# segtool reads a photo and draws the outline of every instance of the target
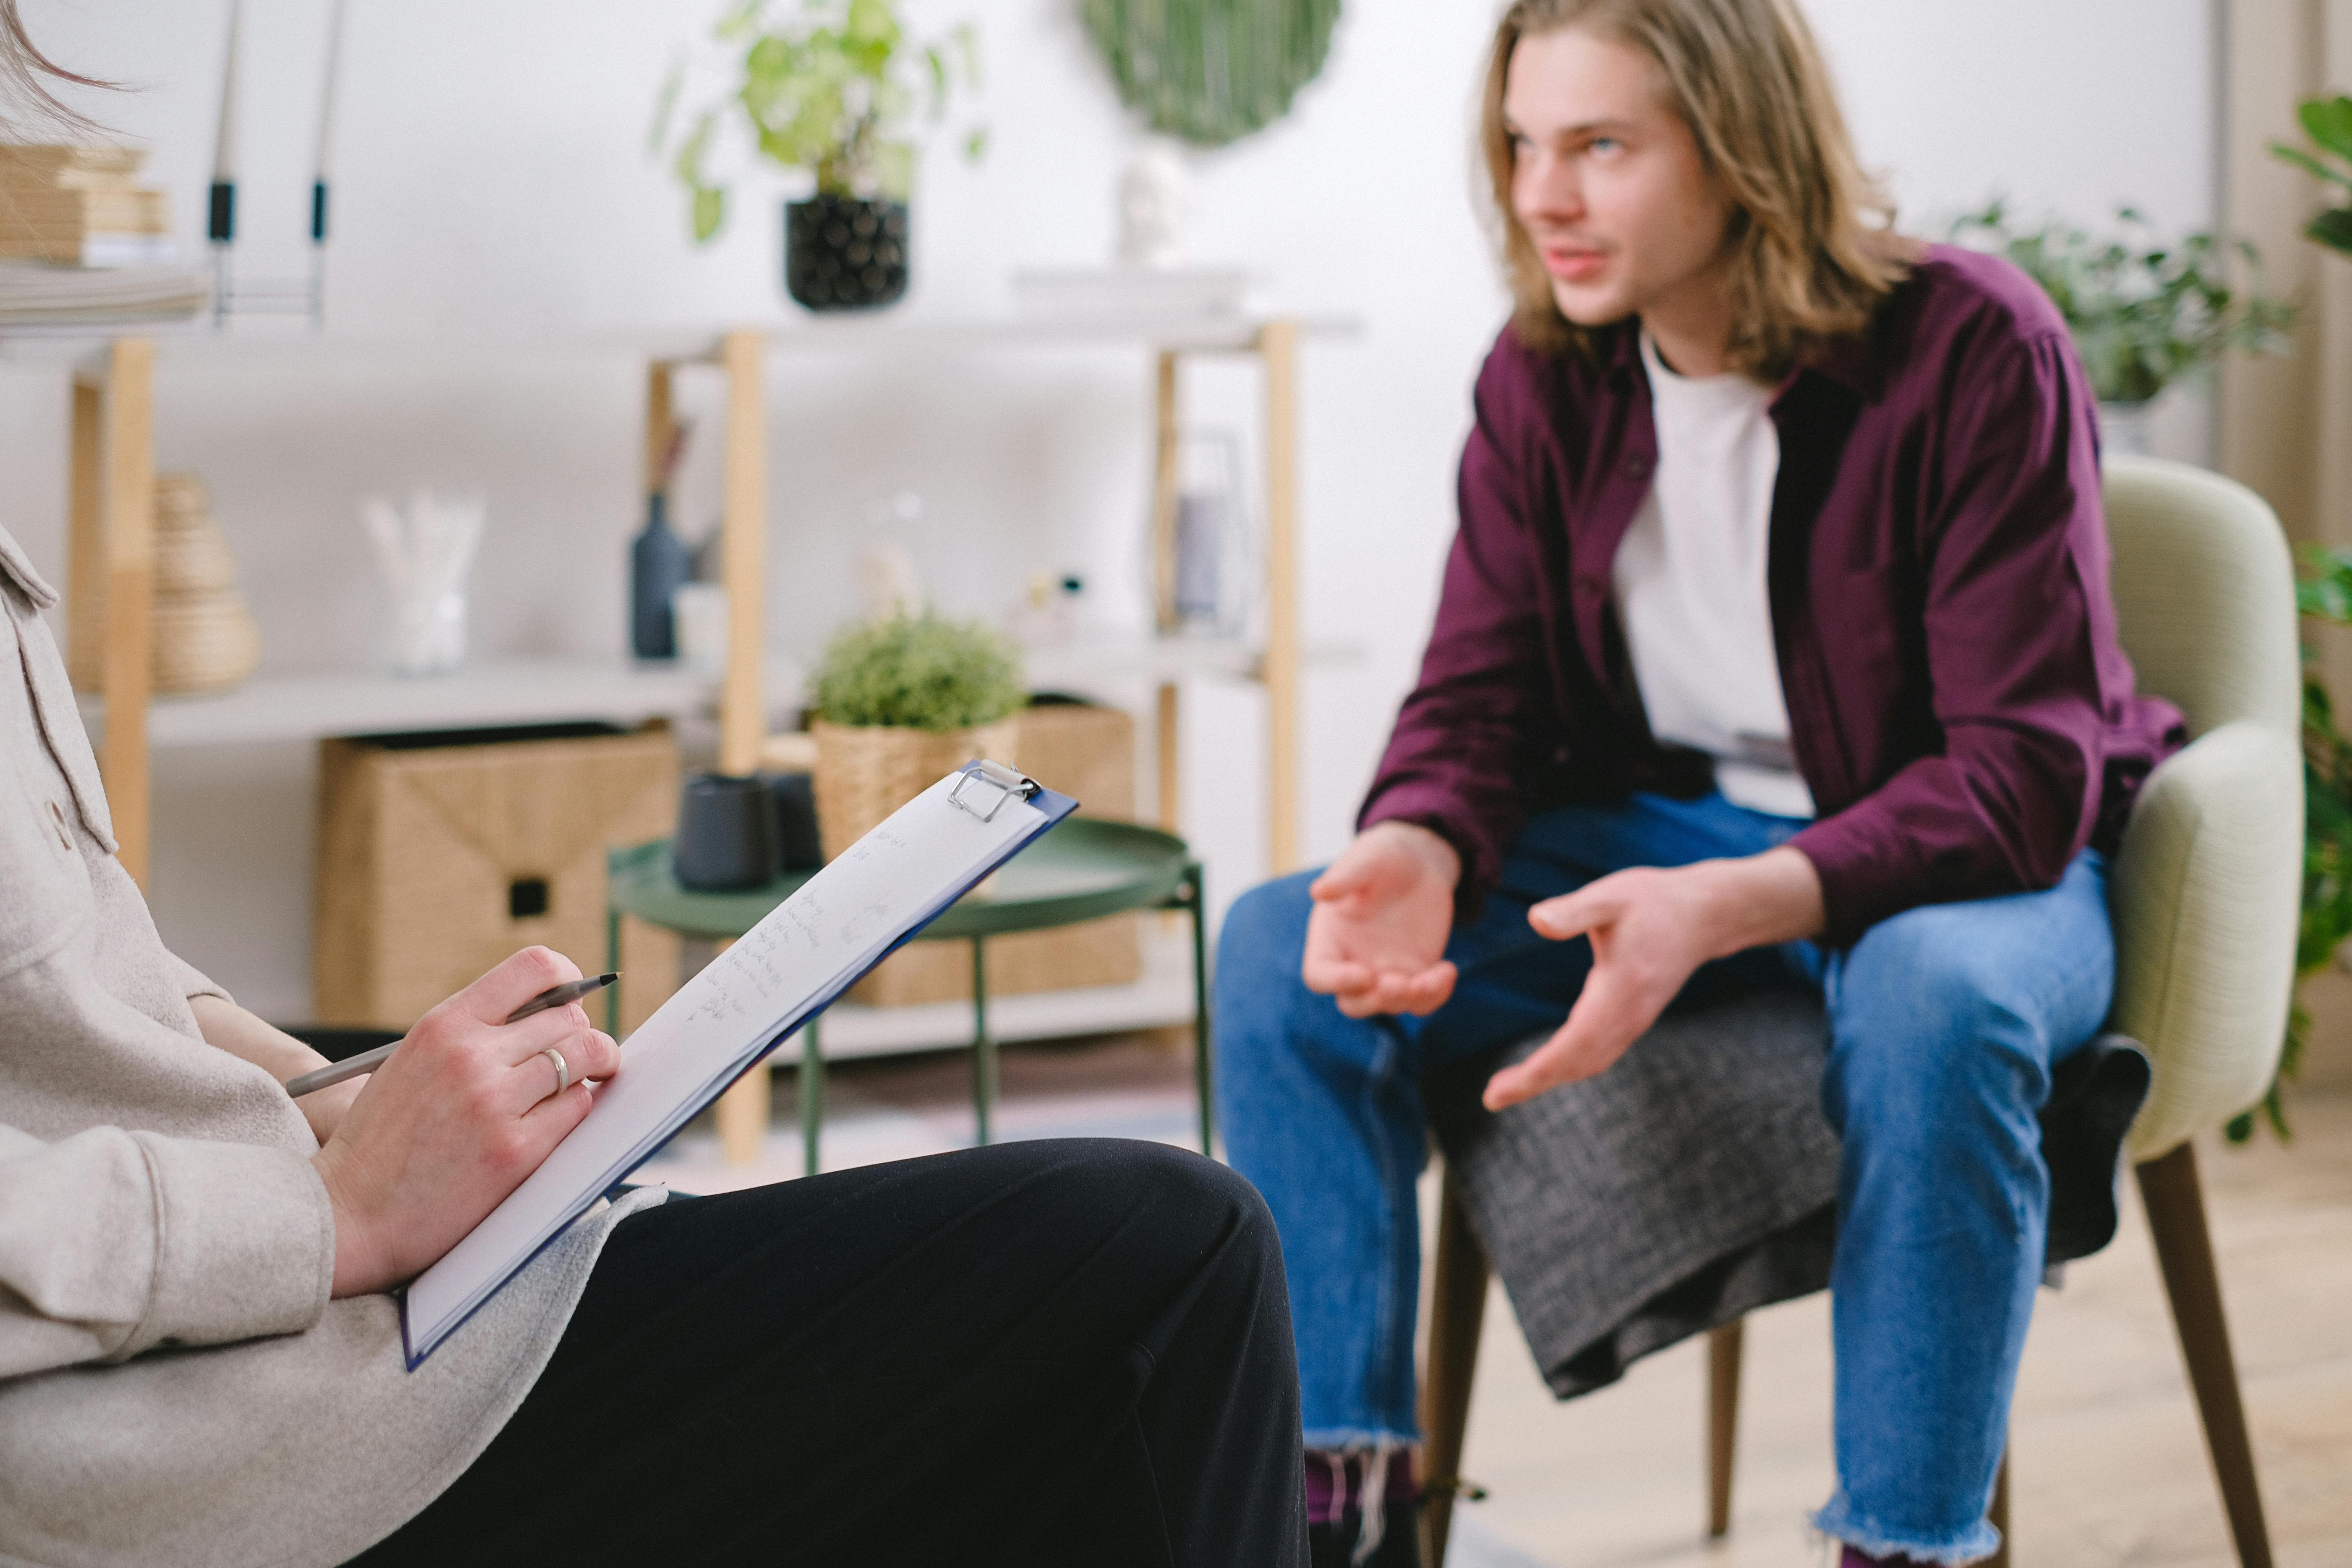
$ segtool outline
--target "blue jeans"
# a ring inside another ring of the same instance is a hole
[[[1838,1237],[1832,1274],[1838,1490],[1814,1521],[1824,1533],[1870,1551],[1960,1563],[1991,1552],[1999,1538],[1983,1517],[2006,1437],[2008,1405],[2042,1268],[2050,1186],[2036,1122],[2055,1064],[2093,1038],[2109,1012],[2115,963],[2103,857],[2086,850],[2054,889],[1973,902],[1922,906],[1880,922],[1842,952],[1801,942],[1746,952],[1703,967],[1685,994],[1792,984],[1820,989],[1832,1026],[1822,1106],[1843,1140]],[[1638,794],[1617,805],[1558,808],[1528,825],[1476,922],[1457,927],[1446,952],[1461,971],[1453,998],[1430,1016],[1351,1020],[1300,983],[1309,874],[1259,886],[1234,906],[1221,932],[1215,1007],[1218,1110],[1228,1158],[1260,1188],[1275,1215],[1288,1274],[1308,1447],[1341,1448],[1416,1440],[1413,1350],[1420,1241],[1413,1184],[1426,1159],[1422,1073],[1557,1026],[1591,966],[1588,942],[1551,943],[1526,924],[1528,906],[1619,868],[1752,855],[1783,843],[1803,825],[1707,797],[1685,802]]]

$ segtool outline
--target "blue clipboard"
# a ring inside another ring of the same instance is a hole
[[[976,760],[964,765],[949,795],[950,804],[988,822],[1008,799],[1021,799],[1040,815],[1037,823],[962,883],[947,889],[918,910],[874,960],[841,975],[750,1047],[734,1068],[678,1106],[641,1144],[637,1152],[606,1180],[579,1197],[574,1207],[530,1253],[520,1259],[457,1316],[421,1343],[412,1331],[407,1287],[400,1290],[401,1327],[404,1362],[411,1372],[468,1321],[607,1193],[656,1153],[738,1080],[976,886],[1076,809],[1076,799],[1046,788],[1001,764]]]

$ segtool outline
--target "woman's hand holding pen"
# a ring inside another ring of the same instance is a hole
[[[379,1290],[411,1278],[437,1260],[535,1170],[590,1110],[594,1096],[588,1080],[608,1079],[621,1064],[618,1047],[574,1002],[508,1024],[500,1021],[550,986],[580,977],[576,965],[543,947],[520,952],[420,1019],[394,1055],[363,1080],[366,1087],[313,1160],[333,1206],[337,1249],[332,1293],[337,1298]],[[562,1055],[564,1087],[557,1093],[559,1071],[550,1050]]]

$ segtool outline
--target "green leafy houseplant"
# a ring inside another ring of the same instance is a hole
[[[2013,224],[2004,201],[1995,200],[1982,211],[1960,217],[1949,230],[1953,241],[2002,255],[2027,273],[2047,292],[2063,314],[2100,401],[2127,405],[2147,402],[2178,378],[2232,353],[2286,353],[2294,307],[2262,291],[2258,253],[2244,240],[2226,244],[2209,234],[2192,234],[2171,245],[2159,243],[2140,214],[2127,206],[2118,209],[2119,234],[2103,239],[2056,221],[2028,228]],[[2226,271],[2232,253],[2244,263],[2253,280],[2244,291],[2232,287]]]
[[[2308,222],[2304,233],[2313,241],[2352,256],[2352,96],[2339,95],[2332,99],[2315,99],[2300,104],[2297,117],[2316,150],[2311,153],[2275,142],[2270,147],[2273,154],[2347,193],[2335,205],[2325,207]]]
[[[715,37],[732,58],[734,83],[723,98],[696,111],[672,146],[675,111],[685,83],[684,65],[673,70],[662,92],[652,139],[656,151],[668,151],[676,175],[690,195],[691,228],[698,242],[715,237],[727,218],[727,186],[710,172],[715,142],[732,116],[739,115],[759,153],[779,166],[812,175],[818,196],[906,202],[912,189],[916,153],[911,129],[918,119],[942,122],[953,94],[979,86],[977,34],[965,23],[937,42],[919,45],[907,36],[893,0],[803,0],[780,7],[772,0],[738,0],[717,25]],[[962,138],[966,155],[977,160],[985,147],[985,132],[974,127]]]
[[[1019,656],[1011,642],[982,621],[959,622],[927,614],[846,626],[829,644],[814,680],[816,707],[829,724],[863,727],[889,726],[947,733],[993,724],[1026,705]]]
[[[2306,811],[2303,886],[2295,970],[2297,983],[2332,965],[2342,944],[2352,936],[2352,744],[2336,724],[2331,696],[2316,671],[2314,649],[2305,645],[2302,723]],[[2305,552],[2305,573],[2297,584],[2297,608],[2304,617],[2340,626],[2352,625],[2352,550],[2312,547]],[[2296,1078],[2312,1021],[2298,995],[2291,1010],[2278,1071],[2258,1111],[2282,1139],[2288,1135],[2282,1089]],[[2253,1133],[2256,1113],[2251,1110],[2228,1125],[2228,1137],[2243,1142]]]
[[[2316,671],[2315,651],[2307,643],[2304,650],[2303,729],[2306,809],[2304,879],[2296,963],[2296,983],[2334,964],[2344,943],[2352,938],[2352,745],[2338,727],[2330,693]],[[2311,153],[2273,142],[2273,153],[2348,194],[2315,215],[2304,230],[2311,240],[2352,256],[2352,97],[2340,96],[2301,103],[2297,116],[2316,150]],[[2313,548],[2305,552],[2305,574],[2298,584],[2298,610],[2305,618],[2337,626],[2352,626],[2352,549]],[[2259,1110],[2279,1137],[2288,1136],[2282,1091],[2297,1075],[2312,1020],[2298,997],[2291,1011],[2279,1071]],[[2252,1137],[2256,1115],[2251,1111],[2230,1124],[2229,1136],[2236,1142]]]

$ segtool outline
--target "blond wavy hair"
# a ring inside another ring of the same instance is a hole
[[[1519,336],[1533,348],[1554,353],[1588,345],[1588,334],[1560,313],[1540,256],[1512,207],[1514,153],[1502,110],[1511,58],[1521,37],[1574,26],[1639,49],[1657,63],[1664,100],[1691,128],[1704,160],[1735,202],[1734,324],[1727,359],[1733,368],[1770,380],[1783,374],[1806,344],[1858,332],[1920,253],[1918,245],[1894,234],[1895,205],[1882,184],[1861,169],[1820,49],[1792,0],[1514,0],[1496,25],[1483,95],[1480,138]]]

